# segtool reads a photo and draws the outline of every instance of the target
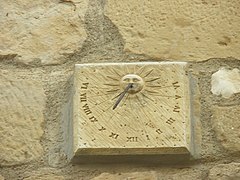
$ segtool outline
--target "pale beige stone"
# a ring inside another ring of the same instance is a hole
[[[222,95],[222,97],[226,98],[230,98],[233,94],[238,93],[240,92],[240,73],[239,69],[236,68],[232,70],[229,70],[225,68],[221,68],[219,71],[215,72],[212,76],[211,84],[212,88],[211,87],[211,92],[216,95]]]
[[[231,163],[229,164],[223,164],[217,165],[210,169],[209,174],[209,180],[236,180],[240,179],[240,163]]]
[[[240,127],[239,114],[240,110],[240,106],[236,105],[237,106],[219,107],[215,106],[214,109],[212,121],[213,126],[217,138],[225,148],[231,151],[240,151],[240,130],[239,132]]]
[[[147,0],[135,1],[123,0],[119,1],[113,0],[108,0],[105,6],[105,14],[117,27],[125,42],[124,50],[139,54],[144,54],[154,58],[174,60],[199,61],[215,57],[234,57],[240,59],[240,10],[240,0],[227,0],[221,1],[213,0],[209,1],[203,0],[178,0],[174,1],[166,0]]]
[[[62,175],[58,175],[60,174],[60,171],[56,169],[52,168],[41,168],[35,171],[30,172],[26,172],[23,179],[26,180],[63,180],[65,179]]]
[[[146,62],[144,63],[120,63],[82,64],[76,65],[74,77],[73,118],[73,153],[75,156],[88,155],[102,155],[151,154],[189,154],[192,150],[192,134],[190,114],[190,105],[189,78],[187,72],[187,63],[181,62],[175,62],[171,63],[165,62]],[[133,83],[133,87],[126,94],[122,101],[118,105],[117,102],[130,83]]]
[[[100,175],[94,178],[91,179],[93,180],[136,180],[134,179],[141,180],[158,180],[158,177],[156,172],[154,171],[150,171],[148,172],[140,172],[124,173],[113,174],[107,173],[103,173]]]
[[[4,166],[10,165],[14,165],[24,163],[38,158],[42,156],[43,150],[42,145],[41,147],[40,139],[43,134],[43,128],[42,130],[44,120],[43,113],[45,102],[45,97],[43,89],[41,82],[29,79],[18,79],[11,77],[10,73],[3,75],[0,70],[0,100],[0,138],[1,136],[0,145],[0,165]]]
[[[52,174],[53,175],[34,175],[27,178],[24,178],[24,180],[64,180],[64,177],[62,176],[60,176]]]
[[[44,64],[57,64],[62,62],[64,55],[73,53],[73,52],[81,47],[87,36],[84,26],[84,16],[87,9],[88,0],[79,0],[76,4],[72,3],[60,3],[60,1],[53,1],[45,0],[41,1],[29,0],[18,0],[14,1],[8,0],[0,1],[1,12],[0,25],[1,32],[0,37],[1,44],[0,49],[0,55],[17,54],[18,61],[25,63],[35,62],[40,62]]]
[[[0,175],[0,180],[4,180],[4,177]]]

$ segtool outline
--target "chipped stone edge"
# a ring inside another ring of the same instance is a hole
[[[200,92],[198,84],[198,81],[190,71],[189,73],[189,77],[190,87],[189,85],[190,91],[189,89],[190,97],[190,106],[191,130],[192,133],[191,138],[191,144],[190,151],[193,159],[200,159],[201,148],[202,138],[201,131],[202,133],[202,128],[200,118],[201,107],[200,104]]]

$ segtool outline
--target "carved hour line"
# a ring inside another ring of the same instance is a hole
[[[92,106],[92,108],[96,108],[95,107],[100,105],[104,103],[109,101],[109,99],[107,99],[105,100],[100,102],[95,105]],[[93,101],[89,100],[89,102],[94,103],[97,101]]]
[[[110,86],[119,86],[119,84],[105,84],[103,85]]]
[[[145,65],[141,67],[137,70],[136,74],[137,73],[141,76],[144,71],[144,69],[146,66]]]
[[[97,95],[87,96],[87,98],[99,97],[106,96],[111,96],[111,94],[100,94],[102,95]]]
[[[110,93],[111,92],[116,92],[121,90],[119,89],[114,89],[112,90],[105,91]]]
[[[126,68],[127,73],[126,71],[127,74],[132,74],[132,72],[130,71],[128,66],[125,66]]]
[[[106,88],[103,87],[91,86],[90,85],[89,89],[101,89],[106,90],[104,89],[109,89],[109,87],[104,87]]]
[[[120,80],[110,76],[106,76],[106,77],[111,79],[115,81],[119,81]]]
[[[141,95],[146,98],[152,101],[153,102],[155,101],[143,93],[141,91]]]
[[[160,93],[157,91],[152,91],[145,88],[144,90],[150,93]]]
[[[120,75],[120,73],[116,71],[116,70],[112,68],[111,70],[120,77],[123,75]]]
[[[142,106],[143,107],[142,110],[144,116],[142,117],[146,117],[147,121],[151,121],[146,112],[145,113],[145,108],[144,107],[145,107],[141,102],[138,96],[136,96],[138,103],[139,101],[140,106]],[[145,132],[147,132],[146,129],[144,122],[144,120],[142,122],[143,124],[143,128]]]
[[[155,78],[150,80],[144,81],[147,82],[153,82],[161,78],[159,77],[160,78]]]
[[[172,85],[166,86],[154,85],[150,85],[146,84],[146,87],[155,88],[161,88],[159,89],[174,87]]]
[[[133,108],[131,100],[131,98],[129,98],[129,102],[132,113],[133,112]]]
[[[153,71],[155,69],[151,69],[145,76],[142,77],[145,78],[150,75]]]

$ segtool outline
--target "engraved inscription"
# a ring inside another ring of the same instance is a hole
[[[81,89],[87,89],[89,84],[90,83],[82,83]]]
[[[87,101],[87,97],[86,93],[82,93],[81,95],[80,93],[80,102],[86,102]]]
[[[87,103],[81,107],[83,108],[83,109],[86,115],[88,115],[92,113],[92,112],[89,107]]]
[[[106,128],[102,126],[102,127],[97,130],[102,131],[106,130]]]
[[[172,84],[175,90],[176,89],[180,87],[181,86],[177,83],[179,82],[176,82],[172,83]]]
[[[93,116],[88,119],[92,122],[97,122],[98,121],[96,117],[94,116]]]
[[[127,142],[138,142],[138,137],[127,137]]]
[[[146,135],[147,140],[150,140],[149,135]]]
[[[155,127],[151,121],[150,121],[146,123],[146,126],[148,126],[152,128],[156,128]]]
[[[173,111],[174,112],[178,112],[179,114],[180,110],[180,107],[176,105],[175,104]]]
[[[174,122],[176,121],[172,118],[170,118],[165,122],[170,125]]]
[[[180,99],[181,97],[182,96],[176,95],[175,94],[175,99]]]
[[[158,134],[162,134],[163,133],[161,129],[157,129],[156,131]]]
[[[110,134],[109,137],[116,139],[119,137],[119,134],[118,134],[111,132],[111,136]]]

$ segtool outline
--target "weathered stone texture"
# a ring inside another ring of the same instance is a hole
[[[211,169],[210,168],[209,176],[209,180],[236,180],[240,179],[240,163],[232,163],[228,164],[221,164],[216,166]]]
[[[4,177],[0,175],[0,180],[4,180]]]
[[[239,151],[240,153],[240,130],[239,132],[240,127],[239,114],[240,110],[240,106],[219,107],[216,106],[215,105],[214,109],[212,121],[213,126],[217,138],[226,149],[232,151]]]
[[[73,52],[81,47],[87,36],[84,27],[84,15],[87,9],[88,0],[80,0],[75,4],[70,2],[64,3],[59,3],[62,1],[55,1],[55,2],[47,0],[40,1],[28,0],[19,0],[15,1],[6,0],[0,1],[1,13],[0,21],[0,30],[1,28],[0,39],[1,43],[0,48],[0,55],[7,56],[5,55],[17,54],[17,60],[24,63],[36,62],[40,62],[44,64],[57,64],[62,62],[64,55],[73,53]]]
[[[211,83],[212,87],[211,90],[213,94],[217,95],[221,95],[225,98],[228,98],[232,96],[233,94],[238,93],[240,92],[240,73],[239,69],[236,68],[232,70],[228,70],[224,68],[221,68],[220,70],[216,72],[212,75],[212,79]]]
[[[128,180],[132,179],[145,180],[157,180],[158,178],[157,173],[153,171],[148,171],[150,172],[141,172],[125,173],[121,173],[113,174],[107,173],[103,173],[100,175],[92,179],[93,180],[117,180],[130,179]]]
[[[203,0],[179,0],[175,1],[163,0],[149,0],[135,1],[123,0],[119,1],[113,0],[108,0],[105,6],[105,15],[116,25],[125,41],[125,50],[128,51],[139,54],[145,54],[155,58],[175,60],[189,60],[199,61],[214,57],[231,57],[240,58],[240,10],[240,0],[229,0],[221,1],[213,0],[209,1]]]
[[[103,173],[96,177],[91,180],[135,180],[164,180],[168,179],[175,180],[183,180],[181,179],[188,180],[198,180],[202,179],[201,175],[202,175],[201,171],[188,168],[184,169],[170,169],[166,168],[158,171],[140,171],[136,172],[118,173],[113,174],[107,173]]]
[[[18,79],[12,78],[10,74],[3,75],[0,71],[0,114],[0,138],[1,136],[0,145],[0,166],[9,165],[14,165],[27,162],[34,159],[38,158],[42,155],[43,151],[42,147],[40,143],[40,139],[43,134],[42,125],[44,118],[43,113],[45,98],[42,85],[40,81]]]
[[[27,180],[62,180],[66,179],[61,175],[59,175],[60,173],[60,171],[52,168],[42,168],[35,171],[29,172],[28,172],[24,174],[24,178],[22,179]]]

